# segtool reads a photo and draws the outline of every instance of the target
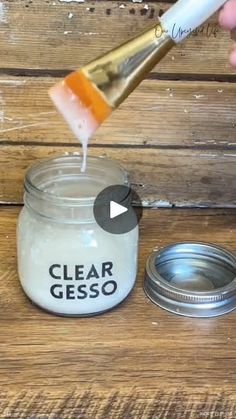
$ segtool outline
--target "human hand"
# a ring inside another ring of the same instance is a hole
[[[230,30],[231,32],[232,39],[236,40],[236,0],[228,0],[220,12],[219,17],[219,22],[221,26],[225,29]],[[236,43],[234,43],[230,55],[230,64],[236,68]]]

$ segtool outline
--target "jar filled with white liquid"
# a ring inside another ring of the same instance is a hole
[[[22,286],[27,296],[38,306],[50,312],[61,315],[76,316],[91,315],[101,313],[117,305],[128,296],[134,285],[137,271],[138,235],[138,225],[130,231],[122,234],[112,234],[102,229],[96,222],[94,217],[93,206],[96,196],[105,188],[111,185],[129,185],[127,172],[116,163],[107,159],[92,157],[88,158],[86,173],[81,172],[82,158],[76,155],[70,155],[61,157],[43,160],[33,165],[28,171],[25,178],[24,206],[19,217],[17,238],[19,275]]]

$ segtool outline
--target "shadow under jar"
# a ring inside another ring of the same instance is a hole
[[[105,188],[111,185],[129,185],[127,172],[113,161],[103,158],[89,157],[85,174],[81,172],[82,160],[80,156],[71,155],[43,160],[33,165],[26,174],[25,181],[24,207],[21,212],[18,223],[17,239],[18,257],[18,267],[21,284],[27,296],[38,306],[48,311],[59,315],[76,316],[92,315],[101,313],[114,307],[126,298],[133,288],[137,272],[138,232],[138,226],[127,233],[121,234],[112,234],[105,231],[95,222],[93,211],[93,206],[96,196]]]

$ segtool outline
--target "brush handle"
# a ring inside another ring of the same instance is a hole
[[[179,42],[186,38],[191,32],[203,23],[221,7],[227,0],[179,0],[176,4],[169,9],[160,19],[163,26],[175,43]]]

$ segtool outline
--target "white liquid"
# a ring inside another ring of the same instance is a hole
[[[81,169],[82,172],[85,172],[86,168],[87,150],[89,138],[90,138],[99,125],[89,108],[86,108],[76,95],[74,95],[65,82],[60,82],[53,87],[50,91],[50,95],[55,104],[64,117],[75,136],[80,141],[82,145],[83,157],[83,161]]]
[[[68,315],[82,315],[98,313],[109,309],[115,306],[128,296],[134,285],[137,271],[138,227],[125,234],[115,235],[103,231],[92,218],[90,223],[65,224],[41,217],[30,209],[24,207],[19,217],[18,230],[18,265],[20,280],[23,288],[28,297],[39,306],[51,312]],[[78,182],[70,183],[70,188],[67,182],[54,182],[44,187],[48,192],[56,196],[74,197],[96,195],[104,186],[93,180],[89,182],[82,182],[78,190]],[[77,214],[74,220],[78,222]],[[73,207],[71,213],[73,217]],[[84,208],[85,213],[88,208]]]
[[[44,220],[32,214],[25,207],[20,216],[18,234],[18,250],[19,274],[22,286],[28,297],[39,306],[51,312],[70,315],[81,315],[102,312],[115,306],[127,297],[134,285],[136,276],[138,230],[137,228],[130,232],[122,235],[112,235],[103,231],[97,224],[87,225],[63,225]],[[75,279],[75,269],[76,265],[81,265],[79,277],[84,279]],[[53,265],[61,265],[54,268],[52,272],[61,279],[55,279],[50,275],[49,270]],[[111,270],[102,277],[102,269],[107,267],[112,266]],[[93,278],[85,279],[91,270],[94,265]],[[65,279],[64,274],[66,268],[66,277],[70,277],[73,279]],[[77,290],[80,285],[80,291]]]

